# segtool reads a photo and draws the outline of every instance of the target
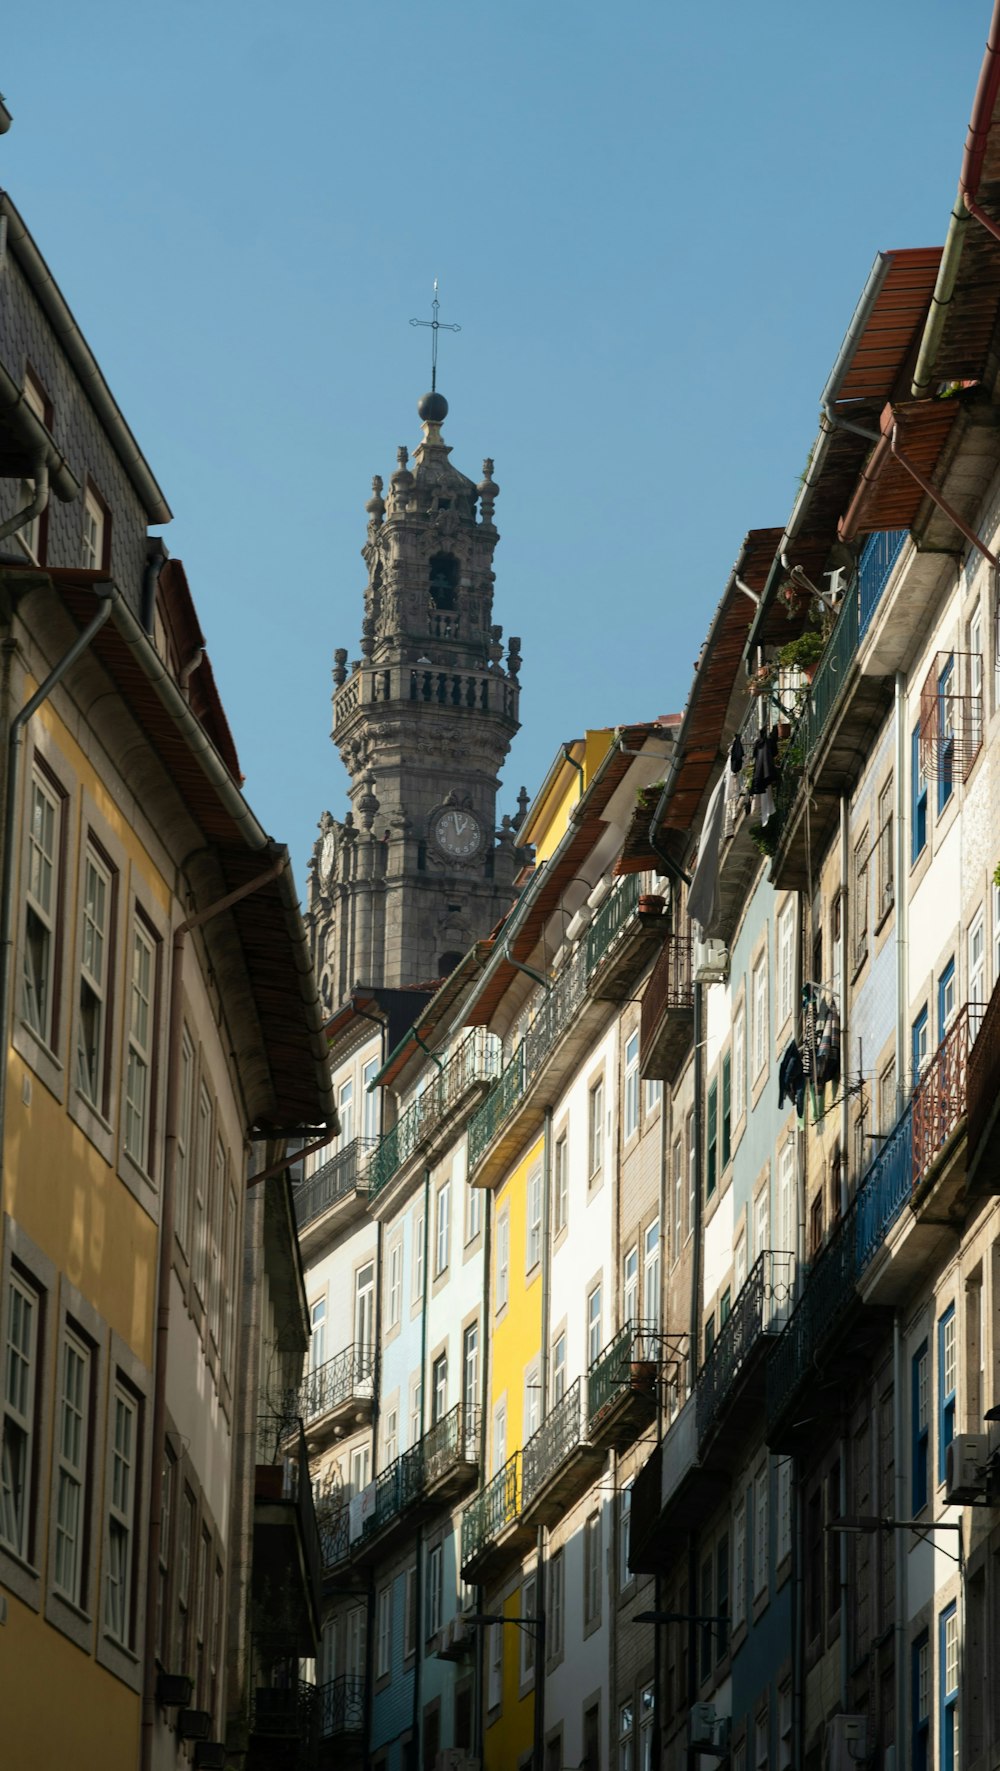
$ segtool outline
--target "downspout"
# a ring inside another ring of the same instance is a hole
[[[27,505],[0,524],[0,541],[4,540],[30,523],[46,509],[49,498],[49,485],[48,462],[45,454],[39,454],[36,458],[33,469],[33,494]]]
[[[665,1280],[668,1269],[666,1230],[668,1207],[668,1157],[671,1141],[672,1122],[668,1127],[668,1106],[672,1117],[673,1100],[665,1086],[661,1098],[659,1201],[660,1225],[660,1283],[657,1318],[662,1335]],[[654,1626],[654,1673],[653,1740],[652,1765],[658,1768],[662,1762],[662,1724],[661,1715],[663,1643],[661,1633],[663,1626],[658,1621]],[[656,1349],[657,1364],[661,1367],[656,1387],[656,1445],[661,1448],[663,1437],[663,1410],[662,1339]],[[654,1609],[658,1617],[663,1607],[663,1587],[661,1570],[658,1565],[654,1577]]]
[[[15,837],[19,806],[19,774],[24,730],[33,715],[89,646],[109,618],[121,592],[109,581],[93,586],[100,603],[97,612],[19,712],[12,718],[8,736],[4,791],[3,852],[0,874],[0,1039],[3,1049],[0,1065],[0,1175],[3,1171],[5,1155],[5,1116],[14,935],[13,930]]]
[[[703,1083],[702,1012],[702,985],[695,981],[693,989],[694,1094],[693,1113],[694,1165],[694,1213],[690,1313],[689,1394],[693,1394],[698,1366],[698,1354],[700,1345],[701,1299],[703,1155],[702,1151],[703,1125],[702,1091]]]
[[[546,992],[550,992],[552,988],[551,980],[547,979],[543,975],[514,958],[510,951],[510,938],[509,936],[502,949],[502,956],[511,966],[522,972],[544,988]]]
[[[896,1002],[895,1057],[897,1117],[903,1102],[909,1055],[907,1046],[908,994],[908,935],[907,895],[903,885],[906,878],[908,843],[906,773],[908,764],[905,710],[905,674],[897,670],[894,681],[894,695],[896,726],[896,750],[894,792],[895,842],[894,869]],[[879,1126],[881,1132],[891,1129]]]
[[[896,1530],[895,1535],[895,1616],[894,1623],[896,1678],[896,1765],[900,1771],[906,1762],[904,1751],[907,1724],[906,1635],[907,1601],[906,1596],[907,1568],[906,1541],[903,1531]],[[894,1510],[896,1519],[906,1518],[905,1505],[903,1401],[904,1381],[902,1340],[900,1314],[898,1309],[893,1312],[893,1425],[894,1447]]]
[[[486,1189],[483,1240],[483,1312],[481,1342],[479,1451],[480,1491],[486,1486],[485,1475],[487,1466],[488,1434],[489,1353],[492,1341],[488,1328],[491,1305],[493,1194],[492,1189]],[[473,1698],[475,1721],[474,1753],[481,1766],[484,1758],[484,1665],[486,1649],[486,1631],[477,1630],[473,1672],[474,1676]],[[481,1584],[476,1587],[478,1611],[483,1609],[484,1589]]]
[[[546,1106],[543,1136],[542,1213],[542,1271],[540,1375],[540,1417],[543,1422],[548,1414],[548,1358],[551,1306],[551,1236],[552,1108]],[[537,1620],[535,1631],[533,1724],[533,1765],[543,1766],[545,1743],[545,1610],[546,1527],[540,1523],[537,1533],[535,1616]]]
[[[583,798],[585,787],[585,771],[583,766],[572,756],[570,744],[564,743],[561,747],[562,753],[566,761],[577,771],[579,779],[579,787],[578,800]]]
[[[168,1045],[164,1116],[164,1157],[158,1262],[156,1335],[154,1353],[151,1434],[153,1476],[150,1485],[140,1759],[140,1771],[150,1771],[155,1720],[157,1579],[162,1517],[162,1469],[166,1427],[166,1380],[170,1311],[170,1288],[174,1231],[174,1189],[178,1134],[181,1054],[183,1035],[183,962],[188,934],[272,881],[289,864],[286,854],[248,883],[181,921],[173,933],[168,1017]]]
[[[422,1744],[419,1724],[423,1677],[423,1561],[422,1554],[424,1531],[421,1523],[416,1531],[416,1547],[415,1601],[418,1624],[417,1630],[413,1684],[412,1730],[417,1765],[422,1763]],[[420,1436],[424,1435],[427,1404],[426,1387],[426,1365],[428,1298],[430,1286],[429,1252],[430,1196],[431,1169],[428,1165],[424,1170],[423,1281],[421,1312],[420,1392],[421,1401]]]
[[[146,563],[143,575],[140,606],[140,618],[142,626],[148,637],[153,638],[155,630],[156,595],[160,574],[168,558],[167,551],[160,536],[147,539]],[[203,656],[203,650],[198,657]]]

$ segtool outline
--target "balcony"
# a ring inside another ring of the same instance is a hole
[[[295,1216],[302,1248],[310,1247],[332,1223],[339,1229],[352,1222],[363,1213],[367,1200],[367,1163],[378,1142],[375,1138],[356,1138],[304,1182],[297,1185],[293,1192]]]
[[[912,1106],[909,1102],[871,1163],[858,1190],[856,1204],[856,1267],[862,1295],[867,1302],[896,1303],[906,1294],[917,1267],[923,1264],[925,1248],[914,1239],[911,1215],[908,1211],[912,1195]],[[905,1211],[909,1221],[904,1227],[905,1235],[890,1235]]]
[[[470,1121],[468,1147],[470,1177],[476,1185],[491,1186],[501,1179],[528,1138],[542,1126],[546,1108],[555,1102],[589,1041],[595,1012],[595,998],[588,996],[587,951],[582,945],[560,970],[553,985],[538,1001],[536,1012],[519,1045],[490,1092]]]
[[[287,1740],[313,1741],[317,1732],[317,1688],[309,1682],[291,1679],[286,1685],[255,1687],[251,1703],[251,1734],[259,1737]]]
[[[627,1448],[655,1417],[656,1411],[659,1343],[654,1339],[654,1325],[630,1321],[625,1324],[591,1364],[587,1379],[588,1438],[595,1447],[620,1452]]]
[[[919,1215],[944,1216],[955,1205],[965,1182],[965,1148],[964,1141],[970,1032],[969,1005],[962,1005],[914,1088],[912,1104],[912,1187],[914,1211]]]
[[[586,1386],[579,1377],[557,1402],[523,1448],[521,1506],[522,1521],[530,1525],[552,1525],[590,1486],[604,1463],[605,1453],[587,1442]]]
[[[868,538],[862,550],[858,564],[859,622],[859,640],[864,638],[877,609],[896,562],[909,535],[909,530],[873,532]]]
[[[395,1126],[380,1139],[368,1165],[369,1199],[373,1201],[407,1168],[412,1158],[422,1152],[429,1161],[439,1146],[451,1142],[461,1128],[465,1116],[495,1080],[500,1068],[500,1041],[481,1027],[472,1030],[400,1116]]]
[[[586,941],[588,989],[599,1000],[622,1002],[629,996],[666,930],[665,904],[655,897],[649,908],[642,908],[641,874],[630,874],[618,881],[600,907],[588,931]]]
[[[488,1584],[535,1543],[535,1530],[520,1519],[521,1453],[515,1450],[500,1470],[463,1511],[461,1527],[461,1575],[466,1584]]]
[[[267,1618],[279,1610],[286,1620],[299,1654],[308,1658],[315,1654],[320,1612],[321,1550],[310,1479],[306,1439],[300,1422],[284,1443],[291,1448],[280,1462],[255,1466],[252,1586],[255,1611]]]
[[[978,1023],[968,1060],[967,1097],[967,1190],[970,1196],[979,1197],[1000,1193],[1000,1153],[997,1148],[1000,1123],[1000,980],[998,980],[984,1013],[977,1004],[974,1013],[974,1026]]]
[[[318,1504],[317,1517],[320,1545],[320,1565],[324,1580],[347,1568],[351,1558],[350,1517],[349,1501],[342,1497],[336,1497],[328,1508]]]
[[[715,1459],[725,1459],[737,1446],[754,1419],[758,1419],[765,1392],[766,1355],[773,1338],[781,1333],[791,1313],[795,1257],[785,1252],[763,1251],[757,1258],[699,1372],[696,1385],[696,1410],[699,1453],[703,1459],[710,1445]]]
[[[690,935],[671,932],[667,937],[644,989],[641,1010],[640,1049],[640,1070],[644,1078],[672,1082],[682,1061],[690,1047],[693,1027],[694,989],[692,971],[692,939]]]
[[[326,1771],[342,1771],[343,1766],[362,1763],[365,1738],[365,1680],[363,1674],[347,1673],[329,1681],[318,1689],[319,1765]]]
[[[632,1486],[630,1566],[636,1572],[652,1573],[676,1563],[682,1541],[705,1522],[729,1487],[732,1466],[714,1457],[706,1462],[699,1457],[697,1395],[692,1391]]]
[[[423,1449],[425,1496],[436,1503],[448,1503],[477,1483],[479,1467],[479,1410],[458,1404],[430,1428],[420,1442]]]
[[[355,1343],[346,1348],[308,1374],[300,1391],[300,1413],[313,1447],[328,1436],[338,1437],[371,1419],[374,1384],[374,1352],[372,1347]]]

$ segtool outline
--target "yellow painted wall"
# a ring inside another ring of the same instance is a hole
[[[555,768],[554,777],[530,810],[522,840],[535,846],[537,864],[546,861],[556,850],[568,830],[570,814],[590,785],[613,740],[613,729],[589,729],[583,739],[574,740],[569,747],[573,757],[584,770],[582,781],[577,768],[564,758],[561,767]]]
[[[529,1362],[539,1354],[541,1334],[541,1267],[536,1267],[528,1280],[525,1273],[526,1187],[528,1173],[542,1155],[543,1139],[538,1137],[498,1190],[495,1213],[510,1209],[510,1268],[508,1308],[498,1321],[494,1314],[491,1365],[491,1427],[496,1402],[507,1392],[507,1456],[524,1444],[524,1371]],[[495,1270],[492,1297],[496,1297]],[[497,1243],[494,1235],[494,1264]]]
[[[111,1771],[127,1771],[139,1762],[140,1698],[53,1627],[44,1628],[44,1653],[39,1618],[16,1598],[7,1593],[7,1621],[0,1632],[0,1714],[3,1718],[2,1760],[5,1765],[28,1768],[75,1767],[82,1771],[104,1767]]]
[[[504,1655],[501,1708],[496,1718],[486,1731],[484,1741],[484,1755],[486,1771],[510,1771],[518,1765],[520,1758],[532,1749],[534,1721],[534,1695],[530,1690],[523,1698],[519,1697],[519,1673],[522,1632],[515,1624],[504,1625]],[[503,1603],[501,1608],[505,1617],[521,1616],[522,1592],[519,1586]]]

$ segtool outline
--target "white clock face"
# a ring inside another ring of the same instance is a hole
[[[456,808],[449,808],[436,816],[432,829],[435,841],[445,854],[456,859],[468,859],[479,850],[482,840],[482,831],[478,820],[471,812]]]

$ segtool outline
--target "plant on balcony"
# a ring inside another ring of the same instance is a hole
[[[810,600],[809,592],[790,578],[783,583],[778,592],[778,599],[784,607],[787,619],[792,620],[802,616],[808,611]]]
[[[752,673],[749,679],[749,686],[752,694],[758,696],[764,696],[770,693],[776,678],[776,667],[772,664],[763,664]]]
[[[994,871],[993,880],[994,885],[1000,888],[1000,864],[999,862]]]
[[[820,628],[810,627],[795,639],[788,642],[780,648],[778,655],[779,662],[783,667],[799,669],[808,675],[815,669],[826,647],[826,637]]]
[[[773,857],[777,851],[779,837],[778,822],[777,818],[772,817],[766,826],[759,823],[748,826],[748,833],[752,842],[765,857]]]

